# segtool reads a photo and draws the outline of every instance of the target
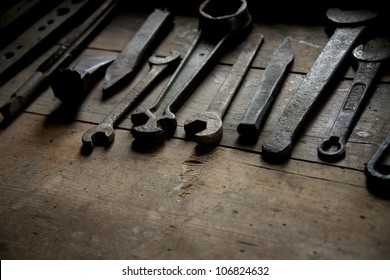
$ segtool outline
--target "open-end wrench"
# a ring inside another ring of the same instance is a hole
[[[250,34],[244,47],[240,55],[227,76],[219,90],[210,104],[207,111],[195,114],[187,119],[184,124],[184,128],[187,135],[191,137],[196,142],[200,144],[216,144],[221,140],[223,133],[223,124],[222,119],[232,100],[236,94],[248,71],[252,62],[256,55],[260,47],[263,40],[263,35],[259,33]]]
[[[54,94],[57,98],[64,102],[74,102],[79,100],[83,100],[90,90],[95,84],[99,78],[103,77],[105,71],[110,64],[115,59],[115,55],[108,55],[106,56],[90,56],[83,58],[73,67],[65,68],[61,68],[54,71],[50,78],[51,87]]]
[[[327,12],[328,18],[339,25],[330,39],[314,63],[311,69],[300,85],[296,93],[287,105],[271,134],[262,144],[262,154],[264,159],[275,162],[287,160],[291,154],[293,143],[307,118],[322,94],[326,91],[326,87],[330,82],[346,57],[349,55],[357,40],[366,28],[368,22],[376,18],[378,14],[372,11],[360,10],[351,10],[345,11],[335,8],[330,8]]]
[[[373,86],[378,75],[382,64],[390,58],[390,41],[386,38],[375,38],[355,48],[353,52],[354,57],[359,60],[358,68],[347,95],[336,119],[330,131],[329,136],[320,143],[318,147],[318,156],[325,161],[331,162],[340,160],[345,157],[346,147],[346,143],[367,102],[369,97],[373,91]]]
[[[273,54],[270,61],[265,70],[260,83],[241,121],[237,127],[237,130],[240,135],[246,138],[255,138],[259,135],[261,127],[277,95],[281,88],[287,74],[290,65],[294,58],[294,53],[289,39],[285,39],[279,47]]]
[[[380,187],[386,187],[379,192],[390,196],[390,134],[384,141],[381,145],[376,151],[368,162],[365,169],[365,173],[368,181],[373,184],[373,188]]]
[[[180,60],[180,56],[178,52],[172,50],[171,55],[166,57],[152,56],[149,60],[150,70],[137,85],[133,87],[122,101],[105,117],[101,123],[85,132],[82,137],[83,149],[86,152],[90,152],[95,145],[101,145],[108,146],[113,142],[115,135],[114,126],[131,108],[135,103],[140,98],[154,86],[156,82],[175,68],[178,64]]]
[[[199,32],[197,37],[173,76],[152,106],[148,109],[140,109],[135,111],[131,116],[133,124],[132,133],[135,139],[145,140],[148,142],[158,142],[170,137],[174,134],[177,126],[177,121],[174,114],[203,79],[205,75],[216,64],[226,47],[231,47],[238,43],[238,37],[242,38],[243,34],[249,32],[252,21],[248,11],[246,1],[242,0],[227,1],[213,0],[207,0],[200,5]]]

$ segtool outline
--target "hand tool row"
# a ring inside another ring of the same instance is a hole
[[[190,47],[184,55],[174,50],[166,57],[150,54],[173,26],[174,16],[167,10],[157,9],[150,14],[138,31],[117,57],[91,57],[83,59],[74,68],[66,68],[60,56],[68,57],[84,38],[85,30],[92,30],[97,24],[98,19],[91,17],[89,24],[84,23],[79,32],[68,40],[57,52],[38,68],[34,76],[23,85],[0,110],[5,120],[10,120],[36,96],[42,84],[50,80],[54,94],[65,103],[84,98],[92,87],[104,75],[103,94],[112,94],[130,83],[148,57],[150,69],[136,85],[127,91],[127,95],[99,124],[85,132],[82,138],[83,150],[89,154],[97,144],[107,146],[113,142],[115,134],[114,128],[131,110],[132,134],[136,141],[147,143],[161,142],[172,137],[176,131],[177,123],[175,114],[228,50],[234,48],[242,41],[244,47],[206,111],[194,114],[184,121],[184,129],[188,138],[204,145],[217,145],[223,136],[223,118],[246,77],[247,73],[263,42],[263,35],[252,30],[252,18],[245,0],[230,1],[221,9],[221,1],[206,0],[199,7],[199,26],[197,34]],[[369,27],[378,17],[378,13],[368,10],[345,10],[330,8],[326,15],[336,29],[287,105],[271,133],[262,144],[262,155],[266,161],[280,163],[290,158],[294,146],[309,117],[315,110],[323,95],[329,93],[329,84],[339,77],[338,72],[347,62],[351,54],[359,61],[359,66],[343,104],[327,139],[318,144],[318,157],[324,161],[337,161],[345,156],[347,140],[364,107],[383,66],[390,59],[390,42],[388,37],[376,34],[370,38]],[[242,137],[254,139],[258,137],[294,59],[294,52],[288,37],[274,52],[255,91],[242,119],[237,125],[237,131]],[[387,139],[367,166],[367,174],[389,184],[389,174],[383,174],[383,155],[388,149]],[[135,107],[139,100],[145,97],[160,80],[167,75],[171,75],[168,82],[149,108]],[[106,10],[114,1],[105,1],[99,12],[107,14]]]

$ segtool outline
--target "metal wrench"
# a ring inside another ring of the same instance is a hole
[[[354,79],[350,87],[347,95],[336,119],[332,127],[328,137],[321,142],[318,147],[318,155],[322,160],[330,162],[338,161],[345,157],[346,147],[346,142],[360,116],[369,97],[373,91],[374,82],[380,72],[380,69],[384,62],[390,58],[390,41],[385,38],[375,38],[367,42],[363,45],[359,45],[353,52],[354,57],[359,60],[358,68]]]
[[[372,187],[381,187],[383,186],[387,188],[383,190],[382,189],[381,193],[386,193],[386,195],[390,195],[390,138],[390,134],[384,141],[371,158],[367,164],[365,169],[365,173],[368,180],[376,185]]]
[[[366,23],[376,18],[377,14],[375,12],[362,10],[356,11],[343,11],[336,8],[332,8],[327,11],[328,18],[339,25],[313,65],[310,71],[300,85],[296,93],[290,101],[269,137],[263,142],[262,147],[263,157],[270,161],[283,161],[288,159],[292,150],[293,143],[312,109],[332,79],[344,60],[349,54],[358,38],[366,28]]]
[[[236,62],[233,66],[230,72],[224,81],[218,92],[210,104],[206,112],[197,113],[187,119],[184,124],[184,128],[187,135],[192,137],[195,142],[202,144],[215,144],[221,140],[223,133],[223,126],[222,119],[232,100],[236,94],[249,69],[251,64],[259,49],[263,40],[263,35],[259,33],[251,33],[247,39],[247,42]]]
[[[270,61],[265,70],[260,83],[240,123],[237,127],[237,132],[242,136],[248,138],[254,138],[258,136],[260,132],[260,128],[264,122],[265,118],[269,111],[273,102],[281,88],[287,74],[288,67],[294,59],[294,53],[289,39],[285,39],[279,47],[273,54]]]
[[[174,134],[177,126],[177,121],[174,114],[198,85],[210,69],[211,67],[215,65],[225,47],[233,45],[236,43],[238,37],[243,35],[244,31],[247,31],[251,25],[251,17],[248,11],[246,1],[242,0],[236,0],[222,3],[220,0],[207,0],[200,5],[199,32],[197,37],[173,76],[153,105],[148,109],[140,109],[135,111],[131,116],[133,124],[132,133],[135,139],[141,139],[150,142],[158,142],[170,137]]]
[[[174,66],[178,64],[180,60],[180,54],[175,51],[171,51],[171,55],[166,57],[152,56],[149,60],[150,70],[136,86],[132,88],[123,100],[116,106],[114,110],[105,117],[101,123],[85,132],[82,137],[83,146],[83,150],[87,152],[91,151],[95,145],[101,145],[108,146],[113,142],[115,135],[114,126],[130,109],[135,102],[141,97],[160,79],[174,69]]]

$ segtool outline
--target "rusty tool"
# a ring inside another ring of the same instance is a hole
[[[84,99],[88,93],[98,80],[103,77],[105,71],[110,64],[115,59],[115,55],[108,55],[104,56],[90,56],[82,58],[74,67],[66,68],[61,68],[54,71],[50,79],[51,87],[55,96],[63,102],[73,102]]]
[[[244,47],[240,55],[227,76],[219,90],[210,104],[206,112],[197,113],[187,119],[184,124],[184,129],[187,135],[200,144],[205,144],[209,145],[218,143],[221,139],[223,134],[223,124],[222,119],[232,100],[236,94],[248,71],[252,62],[256,55],[260,47],[263,40],[263,35],[259,33],[250,34]]]
[[[174,114],[198,85],[211,68],[216,64],[226,47],[231,47],[238,43],[238,38],[241,37],[250,30],[251,22],[251,17],[248,11],[246,1],[242,0],[238,0],[223,2],[216,0],[206,0],[200,6],[199,11],[200,15],[199,22],[199,33],[180,65],[170,80],[153,105],[148,109],[138,109],[131,116],[133,124],[132,133],[135,139],[141,139],[150,142],[158,142],[170,137],[174,134],[177,126],[177,121]]]
[[[150,70],[136,86],[132,88],[123,100],[105,117],[101,123],[85,132],[82,137],[83,146],[83,150],[87,152],[91,151],[95,145],[100,145],[109,146],[113,141],[115,136],[114,127],[117,122],[122,119],[124,115],[128,112],[135,103],[138,100],[148,92],[156,83],[159,80],[165,75],[171,72],[179,64],[180,56],[178,52],[172,50],[171,55],[166,57],[152,56],[149,60]]]
[[[35,56],[43,51],[54,42],[54,39],[59,39],[61,34],[63,34],[67,27],[83,14],[88,13],[88,9],[93,8],[96,3],[90,0],[79,1],[69,0],[64,0],[59,4],[50,12],[45,15],[39,20],[28,28],[13,41],[2,49],[0,51],[0,84],[4,83],[21,69],[27,65]]]
[[[174,17],[170,11],[159,9],[155,9],[149,16],[134,36],[106,71],[103,83],[103,90],[107,93],[111,93],[126,82],[128,82],[130,76],[135,74],[140,68],[152,49],[155,47],[157,42],[162,39],[165,33],[172,28]]]
[[[307,118],[322,94],[326,91],[326,87],[342,64],[345,59],[353,48],[357,40],[366,28],[367,24],[378,16],[374,11],[358,10],[351,10],[345,11],[335,8],[330,8],[327,12],[327,16],[332,22],[339,24],[334,33],[314,63],[311,69],[300,85],[296,93],[290,101],[281,116],[269,137],[262,143],[262,154],[265,160],[278,162],[286,160],[290,157],[293,145],[299,132],[302,128],[304,122]]]
[[[357,71],[348,93],[327,138],[322,141],[318,147],[318,155],[322,160],[330,162],[338,161],[345,157],[346,149],[346,142],[366,105],[368,99],[373,91],[373,86],[382,66],[384,62],[390,58],[390,41],[386,38],[375,38],[355,48],[353,52],[354,57],[359,60]]]
[[[35,72],[10,98],[0,109],[0,111],[3,117],[2,125],[7,125],[46,87],[49,83],[49,76],[57,69],[66,67],[74,57],[81,49],[102,26],[113,13],[117,4],[117,0],[105,0],[96,11],[91,14],[71,35],[54,53],[39,66]]]
[[[368,181],[373,184],[372,188],[386,187],[379,192],[381,193],[385,193],[386,195],[390,195],[390,138],[390,134],[380,146],[376,151],[368,162],[365,169],[365,173]]]
[[[273,54],[270,61],[267,66],[258,87],[255,92],[249,105],[241,121],[237,127],[237,130],[240,135],[246,138],[254,138],[258,136],[260,132],[260,129],[277,95],[281,88],[286,76],[287,76],[288,70],[294,58],[294,53],[289,39],[285,39],[279,47]]]

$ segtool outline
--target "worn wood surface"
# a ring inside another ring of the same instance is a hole
[[[220,145],[212,149],[203,149],[185,138],[183,124],[186,117],[197,111],[206,109],[238,55],[242,44],[225,55],[177,113],[178,125],[174,138],[152,149],[138,150],[129,131],[131,127],[130,117],[126,118],[116,130],[116,139],[109,148],[96,147],[90,156],[80,154],[82,133],[102,120],[127,93],[125,88],[107,100],[102,100],[102,82],[98,83],[76,111],[71,112],[58,101],[49,88],[27,108],[25,112],[8,127],[0,131],[0,150],[3,158],[0,164],[0,255],[3,259],[390,259],[390,201],[373,195],[367,189],[364,167],[371,155],[390,131],[389,72],[385,72],[348,142],[346,159],[332,164],[324,163],[317,158],[317,146],[330,130],[355,72],[351,66],[329,92],[311,118],[293,150],[292,158],[284,164],[270,165],[261,159],[261,144],[273,128],[288,102],[329,38],[322,25],[302,25],[282,23],[256,22],[253,32],[262,32],[265,40],[240,91],[234,100],[224,120],[224,135]],[[291,39],[296,56],[290,72],[268,118],[257,142],[251,145],[240,142],[236,128],[273,52],[286,36]],[[121,11],[74,62],[87,55],[117,54],[128,43],[147,15]],[[176,16],[174,29],[158,48],[157,52],[163,54],[174,48],[185,53],[197,31],[197,18]],[[4,102],[46,57],[42,56],[0,88],[0,101]],[[144,99],[139,106],[151,105],[167,81],[168,77]],[[148,71],[146,64],[129,86],[133,85]]]

